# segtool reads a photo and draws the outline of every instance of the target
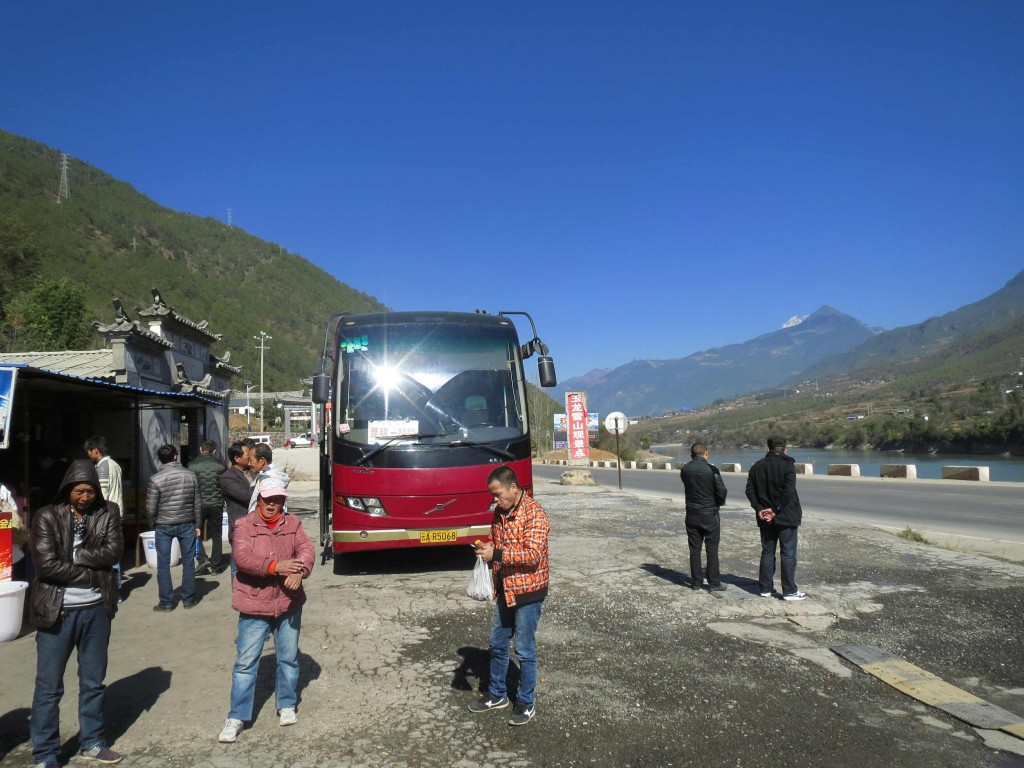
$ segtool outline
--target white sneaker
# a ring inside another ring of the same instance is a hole
[[[223,728],[218,737],[219,742],[224,743],[234,743],[243,728],[243,724],[241,720],[228,718]]]
[[[279,721],[281,726],[286,726],[294,724],[297,722],[297,716],[295,708],[291,707],[281,708],[279,712]]]
[[[807,595],[801,591],[797,591],[797,592],[785,595],[784,594],[782,600],[789,601],[798,601],[806,599]]]

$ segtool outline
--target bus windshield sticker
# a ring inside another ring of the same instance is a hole
[[[417,439],[419,430],[419,420],[370,420],[368,424],[368,444],[374,444],[389,441],[406,436],[411,440]]]
[[[341,351],[348,354],[352,354],[356,352],[364,352],[368,351],[368,344],[369,340],[367,335],[364,334],[353,339],[341,339],[340,346]]]

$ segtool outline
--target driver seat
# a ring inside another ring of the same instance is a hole
[[[465,397],[462,423],[467,427],[486,425],[490,425],[490,415],[487,409],[486,397],[479,395]]]

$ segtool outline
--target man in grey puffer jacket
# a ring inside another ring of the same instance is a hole
[[[172,540],[177,539],[181,550],[182,568],[181,600],[186,610],[196,605],[195,588],[195,548],[197,537],[201,535],[201,517],[202,501],[196,474],[177,462],[178,452],[173,445],[167,444],[160,447],[156,453],[162,467],[148,480],[147,515],[154,529],[158,564],[157,575],[159,602],[153,609],[159,612],[171,612],[174,607],[170,568]]]

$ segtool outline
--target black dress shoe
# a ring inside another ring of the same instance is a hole
[[[184,609],[189,609],[194,608],[197,604],[197,602],[192,602],[190,603],[182,603]]]
[[[174,610],[174,605],[163,605],[159,604],[153,607],[153,611],[158,612],[170,612]]]

